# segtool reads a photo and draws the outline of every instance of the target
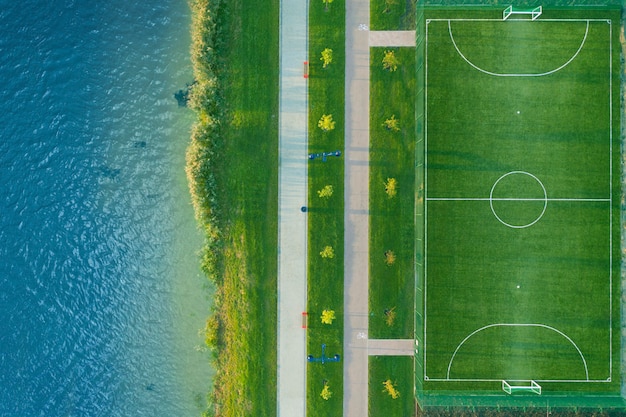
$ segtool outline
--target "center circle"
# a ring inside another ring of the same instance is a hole
[[[540,180],[534,175],[524,171],[513,171],[503,175],[495,181],[491,189],[489,198],[490,206],[492,212],[498,221],[507,226],[513,228],[518,229],[530,227],[539,221],[546,211],[548,199],[546,189]]]

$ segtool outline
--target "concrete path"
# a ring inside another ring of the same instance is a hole
[[[308,1],[281,0],[280,23],[279,134],[279,175],[278,286],[278,324],[277,328],[278,358],[277,415],[284,417],[304,417],[306,413],[306,334],[302,327],[302,312],[306,311],[306,251],[307,233],[306,214],[299,209],[307,204],[307,86],[303,73],[303,62],[307,60],[308,12]]]
[[[415,352],[415,339],[370,339],[368,343],[368,355],[373,356],[414,356]]]
[[[369,31],[369,47],[416,47],[416,31]]]
[[[366,417],[368,413],[368,302],[369,182],[369,32],[363,29],[369,24],[369,0],[346,0],[346,53],[345,76],[346,85],[345,98],[345,188],[344,295],[344,394],[343,417]]]

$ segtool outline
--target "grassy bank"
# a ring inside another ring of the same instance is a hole
[[[344,168],[343,157],[331,156],[324,162],[319,158],[309,162],[308,265],[308,298],[309,326],[307,341],[307,353],[317,357],[321,356],[321,344],[327,344],[326,355],[343,354],[343,306],[344,192]],[[309,58],[310,62],[309,95],[309,153],[319,153],[344,150],[344,140],[345,16],[344,1],[336,0],[326,8],[323,2],[311,2],[309,14]],[[307,416],[335,416],[343,414],[343,363],[309,363],[307,369]],[[322,115],[331,115],[335,123],[334,129],[325,132],[317,126]],[[332,324],[322,324],[320,319],[323,309],[335,310],[336,318]],[[332,49],[332,61],[324,69],[320,54],[327,48]],[[319,397],[326,380],[333,395],[327,401]],[[317,192],[330,185],[333,190],[331,197],[319,197]],[[319,253],[327,246],[332,247],[333,256],[324,258]]]
[[[276,295],[277,249],[278,55],[278,3],[270,0],[256,0],[253,5],[242,0],[191,0],[192,18],[192,55],[195,83],[191,90],[189,105],[198,114],[187,153],[187,175],[197,220],[206,237],[202,255],[202,269],[217,286],[214,315],[207,320],[206,342],[213,349],[217,372],[206,415],[244,416],[271,416],[276,414]]]

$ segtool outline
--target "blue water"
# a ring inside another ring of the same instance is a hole
[[[172,94],[192,79],[188,55],[189,12],[185,0],[128,1],[0,0],[0,287],[0,416],[198,416],[211,379],[207,353],[199,347],[202,338],[196,335],[208,311],[209,290],[204,289],[195,258],[202,240],[195,229],[184,177],[184,153],[192,115],[176,103]]]

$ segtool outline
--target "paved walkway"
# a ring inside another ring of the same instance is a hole
[[[307,60],[307,23],[308,1],[281,0],[280,25],[279,148],[279,165],[278,296],[278,349],[277,416],[282,417],[304,417],[306,412],[306,334],[302,327],[302,312],[306,310],[306,249],[307,235],[306,214],[299,209],[307,204],[307,86],[303,73],[303,62]]]
[[[369,47],[416,47],[416,31],[369,31]]]
[[[346,53],[345,76],[346,85],[345,98],[345,184],[344,301],[344,391],[343,417],[366,417],[368,413],[368,353],[367,349],[368,319],[369,199],[369,32],[362,29],[369,24],[369,0],[346,0]]]
[[[415,339],[370,339],[368,342],[368,355],[373,356],[414,356],[415,352]]]

